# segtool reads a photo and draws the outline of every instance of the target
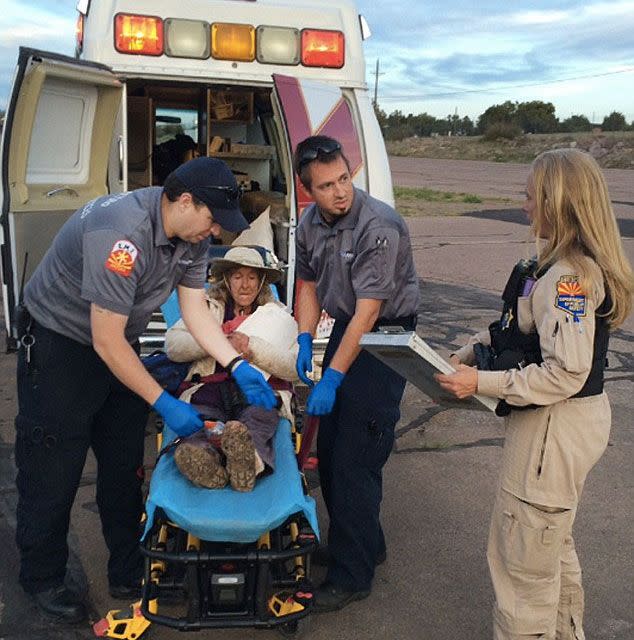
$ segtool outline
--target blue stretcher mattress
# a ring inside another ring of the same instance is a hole
[[[276,456],[276,467],[273,473],[257,479],[253,492],[241,493],[228,487],[213,490],[196,487],[180,473],[174,461],[173,453],[169,452],[161,457],[152,475],[149,496],[146,503],[147,521],[143,537],[147,535],[152,526],[156,508],[160,507],[174,524],[203,540],[247,543],[256,541],[262,534],[279,526],[290,516],[302,511],[315,532],[319,536],[315,502],[313,498],[304,494],[291,439],[291,429],[289,421],[281,418],[274,440]],[[164,433],[164,447],[176,437],[167,427]]]

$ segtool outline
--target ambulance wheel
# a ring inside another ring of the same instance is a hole
[[[277,627],[278,630],[281,635],[286,638],[300,638],[306,634],[308,630],[310,622],[309,616],[308,616],[283,624]]]

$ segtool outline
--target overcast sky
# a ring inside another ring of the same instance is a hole
[[[406,113],[427,112],[439,118],[455,112],[475,118],[489,106],[509,100],[516,101],[543,100],[555,104],[558,117],[564,119],[573,114],[583,114],[598,123],[613,109],[622,112],[630,123],[634,118],[634,0],[417,0],[358,0],[359,9],[366,17],[374,35],[366,42],[367,76],[370,91],[374,91],[376,59],[381,60],[378,87],[379,104],[388,113],[398,109]],[[0,0],[0,108],[5,108],[20,44],[73,55],[76,0]]]

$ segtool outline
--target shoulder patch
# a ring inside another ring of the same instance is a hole
[[[584,294],[580,285],[578,276],[572,275],[565,275],[559,279],[556,286],[557,292],[556,291],[555,307],[573,316],[576,320],[580,317],[585,317],[586,313],[586,295]]]
[[[114,245],[105,264],[106,268],[122,276],[129,277],[133,269],[138,254],[138,250],[134,244],[127,240],[118,240]]]

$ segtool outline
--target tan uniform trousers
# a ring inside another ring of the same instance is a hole
[[[566,400],[547,407],[512,412],[507,420],[501,477],[492,517],[487,555],[496,598],[493,615],[494,640],[523,640],[535,638],[547,640],[586,640],[582,627],[584,604],[581,571],[572,536],[572,527],[579,499],[587,475],[607,447],[611,420],[610,408],[606,394],[597,396]]]

